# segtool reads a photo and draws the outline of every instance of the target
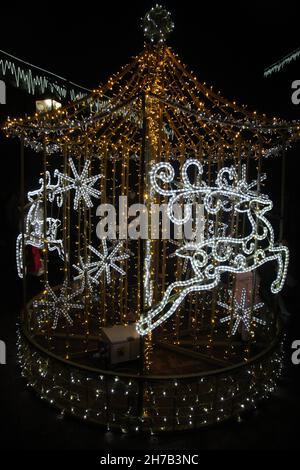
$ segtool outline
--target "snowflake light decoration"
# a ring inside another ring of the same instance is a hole
[[[261,302],[253,305],[253,309],[251,306],[247,307],[246,296],[246,289],[242,288],[241,297],[239,302],[235,297],[233,300],[233,313],[232,310],[232,306],[219,301],[217,304],[230,312],[230,314],[220,320],[220,323],[230,322],[233,317],[234,322],[232,326],[231,333],[232,336],[236,334],[240,325],[243,324],[247,332],[250,330],[251,322],[257,323],[262,325],[266,325],[266,321],[259,318],[253,315],[251,317],[251,312],[254,312],[260,309],[265,305]]]
[[[90,164],[90,160],[86,160],[81,174],[79,174],[73,162],[72,158],[69,158],[69,163],[73,174],[73,178],[67,175],[61,173],[56,169],[54,174],[59,178],[61,184],[64,182],[69,183],[64,186],[59,187],[54,191],[54,195],[64,193],[72,189],[75,189],[75,194],[73,206],[75,210],[78,210],[79,202],[82,201],[85,206],[89,208],[93,206],[91,196],[98,198],[101,196],[101,192],[93,187],[97,180],[103,176],[101,174],[90,176],[88,174]]]
[[[109,252],[106,239],[101,239],[103,252],[102,253],[90,245],[89,248],[100,260],[97,262],[88,263],[90,264],[86,265],[94,271],[97,266],[97,271],[91,278],[92,282],[96,283],[103,272],[105,272],[107,283],[110,284],[111,280],[111,269],[113,269],[122,275],[126,274],[124,270],[117,265],[116,262],[124,261],[130,257],[129,253],[121,252],[123,245],[122,241],[118,242],[111,252]]]
[[[99,267],[99,263],[95,262],[91,263],[90,257],[89,255],[88,259],[86,263],[80,255],[79,260],[79,264],[77,265],[73,264],[73,268],[79,273],[75,276],[73,278],[74,281],[81,281],[81,286],[83,290],[87,285],[87,287],[91,292],[93,289],[93,284],[94,280],[92,276],[92,274],[96,272],[97,271]]]
[[[53,319],[53,323],[52,328],[55,329],[57,328],[58,321],[60,317],[64,317],[71,326],[74,323],[69,314],[72,309],[82,310],[85,306],[79,303],[73,302],[73,299],[82,293],[82,289],[76,290],[71,290],[66,279],[60,289],[58,296],[49,285],[50,284],[46,285],[46,289],[47,295],[46,300],[39,300],[34,302],[34,308],[42,308],[44,311],[39,315],[38,320],[40,323],[43,320],[50,318]]]

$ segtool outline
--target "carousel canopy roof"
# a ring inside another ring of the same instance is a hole
[[[21,119],[9,119],[4,127],[7,135],[23,137],[25,143],[38,151],[44,148],[49,153],[61,152],[65,146],[72,146],[72,152],[81,153],[83,148],[91,155],[100,157],[104,155],[119,156],[125,153],[137,157],[142,145],[142,137],[146,126],[150,141],[154,151],[162,157],[171,155],[175,158],[184,151],[187,155],[196,156],[204,160],[231,157],[236,158],[277,155],[300,136],[300,122],[288,122],[278,118],[271,118],[249,111],[246,106],[229,101],[204,83],[200,83],[169,47],[165,45],[166,36],[174,27],[168,16],[162,20],[164,27],[158,26],[154,31],[149,29],[148,13],[145,17],[143,25],[145,34],[149,41],[144,50],[104,84],[87,96],[53,112],[39,114]]]

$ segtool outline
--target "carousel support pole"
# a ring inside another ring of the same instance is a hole
[[[49,284],[48,283],[48,252],[47,229],[47,194],[46,190],[47,180],[46,174],[47,170],[47,156],[46,145],[46,141],[44,138],[43,147],[43,179],[44,183],[43,200],[43,220],[44,242],[44,246],[43,251],[44,255],[44,259],[45,267],[44,265],[45,279],[45,285]]]
[[[118,315],[118,313],[120,309],[120,307],[118,303],[118,299],[116,299],[114,295],[110,295],[110,302],[111,306],[110,311],[111,309],[109,321],[112,325],[117,324],[119,320]],[[115,208],[116,206],[116,194],[118,185],[115,183],[117,183],[116,178],[117,180],[117,168],[116,161],[117,160],[113,159],[112,164],[112,203]],[[113,292],[117,289],[116,283],[116,279],[113,273],[112,272],[111,281],[111,292]]]
[[[47,291],[46,298],[48,298],[48,251],[47,228],[47,193],[46,188],[47,182],[47,178],[46,174],[47,170],[47,154],[46,139],[44,136],[43,143],[43,182],[44,186],[43,197],[43,235],[44,239],[43,250],[44,274],[44,282],[45,290]],[[47,330],[47,339],[50,345],[51,344],[52,338],[50,323],[48,321]]]
[[[213,348],[214,344],[214,340],[216,335],[216,327],[217,319],[216,321],[218,290],[218,288],[214,288],[212,291],[211,315],[211,332],[210,351],[213,356],[214,353]],[[215,216],[215,220],[214,236],[217,237],[218,235],[218,231],[220,227],[220,216],[218,211]],[[221,158],[218,158],[216,171],[219,172],[223,166],[223,158],[224,156],[222,151]],[[220,148],[222,148],[221,145]]]
[[[146,150],[147,128],[146,105],[146,97],[144,91],[142,94],[142,111],[143,121],[142,140],[141,163],[140,167],[141,171],[141,175],[140,194],[140,204],[144,204],[145,189],[146,185],[145,186],[146,173],[145,169],[146,157]],[[143,273],[144,265],[143,261],[144,259],[144,246],[142,238],[139,245],[140,255],[140,264],[139,269],[141,270],[140,279],[139,291],[140,305],[140,315],[143,316],[144,306],[144,271]],[[144,345],[144,339],[145,338],[141,337],[141,350],[140,371],[141,375],[144,371],[143,359]]]
[[[142,143],[141,156],[140,169],[141,173],[140,178],[140,192],[139,196],[140,204],[144,204],[145,179],[146,175],[145,169],[146,153],[147,126],[146,105],[146,96],[144,91],[142,94],[142,120],[143,124],[142,131]],[[143,241],[144,240],[140,239],[139,248],[139,253],[140,265],[138,268],[140,271],[139,297],[140,301],[139,303],[140,307],[140,317],[143,317],[144,305],[144,261],[144,250]],[[145,341],[143,336],[140,336],[140,347],[139,370],[140,375],[144,375],[144,361]],[[139,415],[142,417],[143,413],[144,397],[144,384],[142,379],[139,383],[138,406]]]
[[[63,236],[64,258],[64,272],[63,277],[64,283],[67,279],[67,284],[69,287],[70,279],[70,261],[68,258],[70,255],[70,207],[70,195],[69,192],[64,199],[63,206]],[[70,337],[70,325],[68,324],[66,328],[65,351],[65,359],[67,360],[69,359]],[[63,156],[64,174],[69,176],[68,157],[68,149],[67,145],[64,145],[63,150]]]
[[[20,142],[20,205],[21,221],[22,243],[22,257],[23,267],[22,290],[22,310],[25,314],[26,306],[26,261],[25,238],[25,172],[24,149],[24,137],[22,134]]]
[[[282,155],[281,168],[281,193],[280,214],[280,218],[279,237],[279,241],[282,242],[284,234],[284,228],[285,208],[285,195],[286,175],[286,161],[285,154]]]
[[[107,162],[108,154],[106,146],[104,153],[104,157],[101,163],[101,173],[105,176],[102,178],[100,178],[100,191],[102,195],[101,198],[101,204],[107,204]],[[106,279],[104,275],[103,280],[103,285],[99,282],[99,295],[102,299],[101,306],[101,311],[102,317],[100,317],[100,332],[101,328],[107,326],[107,311],[108,311],[107,307],[106,284]],[[101,240],[99,240],[99,248],[101,251]]]
[[[214,288],[211,292],[210,313],[210,322],[207,348],[208,350],[211,355],[213,354],[213,344],[214,336],[215,314],[214,310],[215,306],[215,290]],[[211,184],[213,168],[212,154],[209,155],[208,164],[208,179],[209,185]],[[214,217],[214,223],[216,222]]]
[[[88,351],[89,342],[89,338],[90,330],[89,332],[90,324],[89,326],[90,314],[90,300],[89,296],[87,283],[85,283],[84,294],[84,306],[85,328],[85,336],[86,334],[85,343],[85,351]],[[83,226],[84,258],[86,264],[88,261],[88,245],[89,241],[88,236],[88,215],[87,208],[88,207],[84,206],[83,211]],[[88,151],[88,146],[86,142],[85,144],[84,159],[83,166],[89,158]]]
[[[284,233],[285,211],[285,203],[286,199],[285,195],[286,181],[286,155],[284,154],[282,155],[281,166],[281,180],[280,211],[279,234],[279,242],[282,243],[284,239]],[[278,292],[274,297],[274,301],[273,306],[274,314],[277,314],[277,319],[280,315],[280,307],[279,300],[278,298],[280,294]]]
[[[128,277],[126,274],[125,280],[124,301],[125,315],[123,319],[124,323],[128,323],[129,316],[128,307]],[[126,173],[125,194],[128,195],[129,191],[129,184],[130,162],[130,156],[129,151],[128,149],[126,157],[126,161],[124,171],[126,171]],[[129,245],[128,236],[126,238],[125,245],[125,249],[128,250],[129,249]],[[125,270],[127,274],[128,272],[128,259],[126,259],[125,262]]]
[[[257,296],[258,278],[257,274],[257,270],[254,270],[253,273],[252,287],[251,298],[250,303],[251,301],[250,325],[252,324],[253,310],[254,306]],[[262,173],[262,145],[260,144],[257,167],[257,193],[260,194],[261,190],[261,182],[260,178]],[[245,359],[249,359],[251,352],[252,341],[254,333],[252,328],[250,328],[248,339],[246,342]],[[255,240],[255,253],[257,249],[257,237]],[[256,230],[258,230],[258,226],[257,228]]]

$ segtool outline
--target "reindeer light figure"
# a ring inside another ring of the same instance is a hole
[[[277,278],[271,283],[271,293],[278,293],[282,288],[286,278],[289,256],[288,247],[275,245],[273,228],[264,215],[273,208],[273,204],[268,196],[252,191],[259,181],[254,181],[248,184],[246,180],[246,169],[243,165],[240,179],[234,167],[224,167],[218,172],[215,185],[209,186],[204,182],[197,184],[191,182],[187,171],[192,166],[198,173],[200,177],[203,173],[203,168],[200,162],[194,159],[188,159],[184,164],[181,171],[183,187],[179,189],[165,189],[158,183],[169,184],[174,182],[175,173],[171,163],[159,163],[154,165],[150,175],[150,179],[153,190],[162,196],[170,197],[168,204],[168,216],[174,224],[182,225],[188,222],[192,216],[192,200],[203,204],[207,215],[216,215],[222,211],[245,214],[250,224],[250,234],[241,237],[227,236],[214,236],[195,243],[186,243],[175,252],[176,256],[190,260],[193,276],[189,279],[176,281],[169,285],[160,303],[152,308],[146,315],[142,316],[137,324],[137,330],[142,335],[147,334],[169,318],[182,303],[188,294],[214,289],[220,282],[222,273],[241,273],[253,271],[269,261],[277,261],[278,265]],[[176,217],[174,207],[180,202],[184,203],[184,215],[181,219]],[[265,179],[265,175],[261,175],[259,182]]]

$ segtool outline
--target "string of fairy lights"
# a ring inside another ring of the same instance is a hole
[[[146,398],[141,416],[136,416],[135,410],[138,406],[139,389],[141,382],[138,378],[114,374],[109,376],[104,372],[87,374],[80,370],[69,370],[65,364],[57,364],[53,373],[49,359],[40,354],[20,337],[19,342],[19,360],[22,364],[23,374],[29,385],[39,393],[42,399],[51,405],[58,404],[60,411],[60,417],[70,414],[79,418],[101,424],[105,424],[108,431],[117,429],[125,433],[146,431],[152,434],[164,431],[192,429],[228,419],[235,415],[239,420],[244,411],[255,410],[259,401],[270,396],[276,386],[276,381],[280,375],[282,366],[281,353],[277,350],[273,351],[263,362],[253,363],[228,375],[196,377],[186,380],[178,378],[166,379],[158,384],[150,378],[143,385],[144,393]]]
[[[272,135],[272,148],[277,140],[283,148],[299,136],[299,122],[288,123],[278,118],[269,119],[254,112],[248,112],[245,106],[238,106],[236,102],[230,102],[221,97],[220,93],[216,93],[209,87],[198,83],[196,79],[167,46],[158,48],[154,46],[142,52],[130,65],[123,68],[122,72],[109,80],[107,84],[87,97],[58,111],[24,119],[13,119],[8,121],[5,130],[10,135],[18,135],[22,132],[26,142],[36,148],[42,134],[47,133],[48,151],[53,147],[56,151],[66,143],[81,146],[85,140],[95,152],[101,152],[106,141],[109,146],[109,153],[113,155],[120,154],[120,149],[126,146],[132,154],[138,151],[137,142],[141,136],[141,101],[139,97],[142,92],[146,92],[152,118],[150,122],[157,122],[156,112],[160,107],[155,104],[155,99],[164,105],[164,138],[161,146],[167,146],[171,132],[191,152],[199,152],[200,142],[203,153],[213,153],[223,146],[230,152],[235,151],[242,136],[245,148],[250,148],[254,154],[257,144],[254,136],[259,135],[265,145],[266,154],[269,149],[268,140]],[[90,112],[93,103],[100,102],[109,92],[112,98],[103,103],[100,112]],[[248,147],[247,140],[241,134],[246,130],[252,130],[252,135]],[[115,124],[121,118],[116,126],[106,126],[113,119]],[[153,73],[158,78],[153,82],[152,77]],[[114,136],[118,136],[118,142],[115,142]],[[143,73],[147,65],[147,74]]]

